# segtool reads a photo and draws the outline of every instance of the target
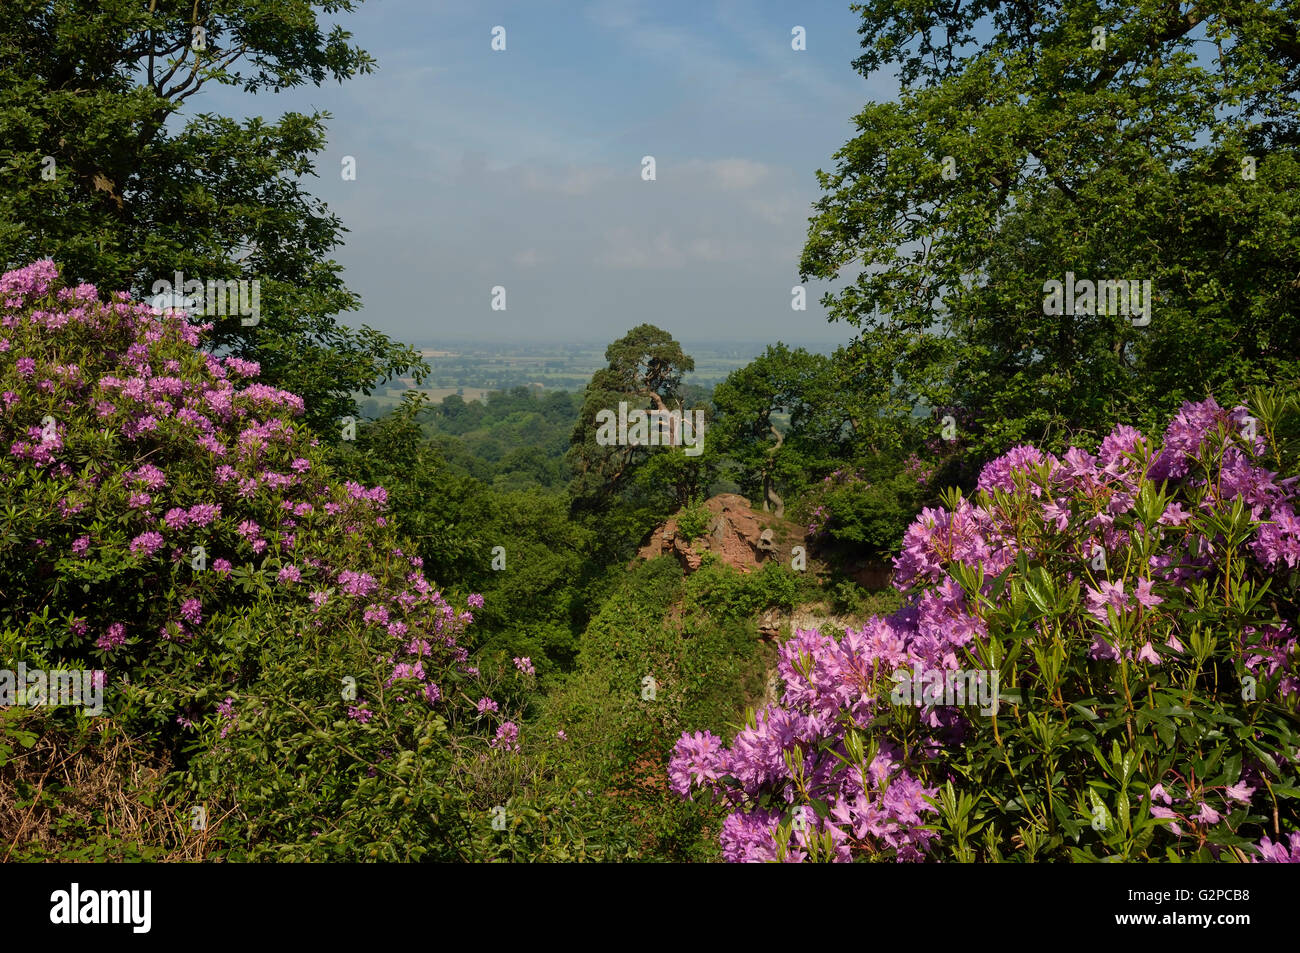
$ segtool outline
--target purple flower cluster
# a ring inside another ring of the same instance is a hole
[[[1213,549],[1222,542],[1193,531],[1189,512],[1173,502],[1145,529],[1132,519],[1143,484],[1175,480],[1203,512],[1219,512],[1240,500],[1256,522],[1249,548],[1261,567],[1294,566],[1300,550],[1294,504],[1294,480],[1279,480],[1255,462],[1263,443],[1249,440],[1245,408],[1227,411],[1211,401],[1186,405],[1169,426],[1159,452],[1135,429],[1119,426],[1102,444],[1096,457],[1073,447],[1060,459],[1029,446],[1017,447],[983,468],[976,502],[961,498],[955,509],[925,509],[907,530],[896,565],[895,585],[909,596],[903,609],[836,638],[800,630],[780,649],[781,701],[761,709],[728,746],[707,731],[681,736],[670,764],[671,786],[684,798],[704,788],[733,806],[720,838],[727,860],[800,860],[814,853],[840,860],[876,854],[901,860],[921,860],[936,835],[924,828],[935,791],[922,785],[890,742],[873,736],[872,720],[887,698],[891,674],[900,669],[958,670],[966,645],[987,640],[987,606],[972,606],[951,573],[961,566],[983,573],[982,597],[992,606],[1005,605],[1007,593],[994,594],[992,580],[1021,556],[1033,560],[1050,547],[1073,554],[1064,576],[1081,580],[1087,599],[1086,615],[1095,625],[1092,657],[1159,665],[1165,656],[1185,651],[1175,634],[1158,646],[1141,636],[1121,645],[1115,623],[1140,633],[1151,627],[1166,600],[1155,592],[1161,586],[1178,588],[1213,571]],[[1259,626],[1242,657],[1248,669],[1271,677],[1281,672],[1283,696],[1297,692],[1293,631],[1287,624]],[[920,716],[933,741],[927,761],[974,728],[959,708],[925,705]],[[1182,824],[1202,828],[1223,816],[1202,792],[1188,792]],[[1118,558],[1139,531],[1158,534],[1158,544],[1145,565]],[[1101,552],[1132,574],[1088,575],[1087,566]],[[1248,799],[1253,790],[1240,781],[1223,793],[1227,801]],[[826,808],[807,817],[799,812],[815,801]],[[1172,820],[1174,809],[1167,801],[1153,806]],[[1171,633],[1180,620],[1163,617]]]
[[[490,743],[491,748],[509,751],[520,751],[518,725],[511,721],[507,721],[498,727],[495,736]]]
[[[1259,856],[1251,858],[1255,862],[1290,863],[1300,863],[1300,832],[1292,832],[1286,842],[1280,837],[1275,843],[1268,836],[1262,838],[1258,846]]]
[[[228,696],[222,703],[217,706],[217,713],[222,722],[220,733],[220,737],[224,739],[227,735],[235,726],[236,716],[234,709],[234,699]]]
[[[409,679],[419,682],[419,702],[435,705],[445,698],[435,679],[456,668],[469,675],[468,651],[457,643],[470,616],[451,607],[423,576],[419,557],[402,558],[394,531],[381,513],[388,501],[385,488],[333,482],[311,434],[291,420],[305,410],[301,397],[255,381],[261,366],[242,357],[219,357],[199,351],[200,336],[212,326],[191,324],[183,313],[161,313],[120,293],[103,302],[92,285],[57,290],[58,270],[47,260],[0,276],[0,465],[0,488],[17,488],[19,512],[34,514],[23,527],[35,566],[20,565],[18,580],[0,579],[0,590],[18,595],[17,612],[35,613],[37,592],[22,575],[63,571],[70,553],[82,578],[104,579],[100,558],[114,571],[89,605],[78,595],[61,595],[72,633],[122,664],[156,672],[180,665],[191,671],[203,663],[177,650],[182,646],[211,651],[199,640],[200,628],[249,611],[248,576],[235,585],[233,559],[271,553],[281,560],[273,593],[287,625],[311,625],[347,639],[360,621],[346,596],[367,599],[367,622],[380,621],[392,646],[390,686],[409,695]],[[233,699],[218,705],[224,736],[233,724]],[[348,712],[361,723],[378,716],[362,703]],[[58,509],[61,536],[47,531],[49,509]],[[122,608],[130,605],[133,637],[129,652]],[[254,575],[266,572],[255,563],[243,571]],[[80,594],[81,584],[55,590]],[[123,567],[124,549],[135,558]],[[141,586],[152,598],[140,603]]]
[[[903,768],[896,752],[884,745],[862,770],[845,770],[845,760],[851,760],[847,730],[866,723],[877,702],[871,667],[881,659],[904,659],[903,643],[887,622],[875,618],[867,629],[848,632],[842,642],[802,629],[782,647],[777,670],[787,686],[781,703],[766,706],[738,733],[729,749],[708,731],[681,737],[669,767],[670,785],[681,796],[690,796],[692,788],[706,788],[734,805],[721,834],[724,859],[735,862],[806,859],[811,837],[828,837],[836,861],[850,861],[858,853],[889,855],[901,861],[921,859],[935,833],[924,829],[925,814],[935,810],[923,798],[936,792],[925,788]],[[821,818],[811,812],[801,827],[789,829],[784,842],[777,840],[783,812],[757,807],[764,794],[779,804],[795,805],[802,795],[829,804],[829,815]]]
[[[125,626],[121,623],[114,623],[108,627],[107,631],[97,641],[97,646],[101,649],[107,652],[111,651],[125,644]]]

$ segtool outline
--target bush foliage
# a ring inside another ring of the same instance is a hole
[[[728,859],[1046,860],[1277,859],[1298,843],[1296,610],[1300,538],[1295,479],[1269,469],[1295,470],[1282,436],[1296,403],[1261,392],[1256,410],[1225,411],[1212,401],[1184,405],[1158,445],[1128,426],[1115,429],[1095,456],[1072,447],[1061,459],[1023,445],[985,466],[973,500],[951,491],[943,508],[926,509],[905,534],[896,584],[908,597],[904,608],[837,639],[814,631],[800,632],[781,649],[782,699],[758,712],[729,748],[707,731],[682,736],[672,763],[674,786],[684,797],[704,791],[731,807],[722,838]],[[975,672],[1001,701],[981,708],[973,696],[895,695],[920,667],[942,673]]]

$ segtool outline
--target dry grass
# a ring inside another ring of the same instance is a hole
[[[205,830],[193,830],[190,806],[165,804],[159,788],[170,763],[117,729],[108,718],[94,719],[87,733],[75,734],[38,711],[23,713],[18,721],[12,709],[0,724],[0,745],[13,749],[0,765],[0,860],[124,860],[144,859],[167,862],[192,862],[210,860],[212,838],[224,817],[209,816]],[[37,734],[35,745],[24,748],[6,728],[19,729]]]

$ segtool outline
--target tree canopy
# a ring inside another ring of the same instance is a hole
[[[568,459],[575,473],[570,491],[577,509],[599,509],[627,484],[636,468],[654,453],[666,449],[628,444],[603,446],[598,443],[598,415],[603,411],[618,412],[620,402],[627,403],[627,410],[683,410],[681,396],[683,374],[694,371],[694,361],[668,332],[649,324],[641,324],[610,345],[606,351],[607,367],[596,372],[586,390],[583,407],[572,432]]]
[[[881,403],[905,414],[917,403],[962,410],[964,442],[985,458],[1020,440],[1059,449],[1072,441],[1095,444],[1117,420],[1147,425],[1210,391],[1232,401],[1253,384],[1295,376],[1300,367],[1294,219],[1300,211],[1300,166],[1297,162],[1300,3],[1132,3],[873,0],[860,6],[864,52],[854,65],[863,74],[892,68],[904,85],[898,102],[872,103],[854,118],[858,133],[837,154],[833,172],[817,172],[822,190],[800,264],[804,279],[857,275],[848,287],[825,296],[832,317],[861,328],[857,360]],[[1151,282],[1146,319],[1092,301],[1053,315],[1044,303],[1049,281],[1094,282]]]

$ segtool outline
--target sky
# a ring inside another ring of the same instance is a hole
[[[594,2],[486,2],[471,0],[371,0],[337,19],[379,63],[373,74],[272,94],[209,86],[190,101],[188,110],[276,118],[285,111],[327,110],[329,140],[308,186],[350,229],[336,255],[348,286],[362,297],[363,311],[340,316],[349,325],[365,324],[412,343],[432,345],[443,339],[610,342],[641,322],[659,325],[680,340],[835,344],[851,340],[853,328],[828,322],[819,300],[831,285],[809,283],[806,312],[790,309],[811,207],[820,195],[815,170],[834,168],[833,154],[853,136],[853,118],[868,101],[897,98],[893,76],[861,77],[850,64],[860,51],[859,18],[840,0],[786,2],[598,0]],[[791,49],[795,26],[805,28],[806,50]],[[495,286],[505,288],[505,311],[491,309]],[[642,178],[644,155],[655,157],[655,180]],[[505,51],[491,49],[496,26],[505,27]],[[355,158],[355,181],[342,176],[345,156]]]

